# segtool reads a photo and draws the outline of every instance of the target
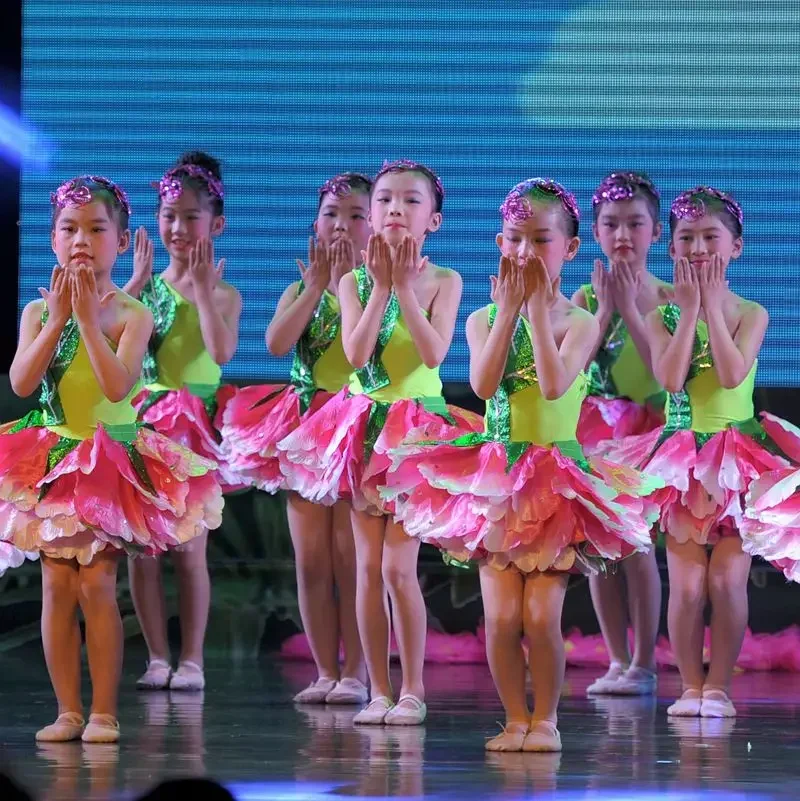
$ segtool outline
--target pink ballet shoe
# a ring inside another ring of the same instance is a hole
[[[167,661],[160,659],[153,659],[148,662],[146,672],[137,680],[136,685],[137,689],[142,690],[163,690],[169,687],[172,673],[171,666]]]
[[[328,695],[333,691],[337,683],[335,680],[326,678],[319,678],[306,688],[295,695],[293,701],[299,704],[324,704]]]
[[[524,739],[522,747],[522,752],[561,752],[562,746],[560,734],[555,724],[548,720],[540,720],[538,721],[532,721],[528,732]]]
[[[415,726],[423,724],[426,718],[427,712],[427,705],[415,695],[407,694],[400,697],[397,703],[387,714],[384,721],[385,725]]]
[[[67,742],[81,739],[84,729],[85,721],[82,715],[76,712],[67,712],[59,715],[55,722],[38,731],[35,736],[36,741],[40,742],[49,743]]]
[[[735,717],[737,713],[735,708],[726,692],[722,688],[704,687],[702,691],[702,697],[699,713],[701,717],[708,718],[731,718]]]
[[[114,743],[118,742],[120,735],[120,731],[118,721],[113,715],[103,714],[90,714],[89,721],[84,730],[81,738],[84,743]]]
[[[499,734],[487,740],[485,744],[485,750],[493,752],[521,752],[525,738],[528,732],[528,722],[512,722],[502,726],[503,731]]]
[[[641,667],[630,667],[623,675],[618,678],[611,688],[610,694],[617,695],[652,695],[656,693],[657,687],[657,674],[651,671]]]
[[[353,722],[356,725],[383,725],[388,714],[394,707],[393,701],[387,696],[379,696],[371,700],[369,704],[354,717]]]
[[[334,685],[333,689],[325,696],[325,704],[342,705],[363,705],[368,701],[369,695],[368,689],[358,678],[343,678]]]
[[[203,690],[205,686],[205,682],[203,668],[199,665],[190,661],[183,661],[179,663],[178,668],[172,675],[169,684],[170,690],[195,692]]]
[[[627,666],[619,662],[612,662],[609,667],[607,673],[597,679],[586,688],[586,695],[592,695],[613,694],[616,683],[626,672]]]
[[[680,698],[667,708],[667,715],[674,717],[699,717],[701,705],[701,691],[695,688],[686,689]]]

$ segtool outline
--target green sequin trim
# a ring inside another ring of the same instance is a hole
[[[382,361],[382,354],[392,335],[400,315],[400,306],[394,291],[392,291],[384,313],[377,339],[375,348],[368,363],[362,368],[356,370],[356,374],[365,393],[369,394],[390,385],[389,375]],[[359,299],[363,308],[367,305],[374,283],[365,266],[362,266],[353,271]]]
[[[384,402],[374,402],[370,409],[365,436],[364,449],[364,464],[367,464],[373,453],[375,444],[386,422],[391,404]]]
[[[308,325],[297,343],[290,373],[290,379],[299,398],[302,414],[307,411],[317,390],[313,375],[314,366],[335,340],[341,330],[341,314],[333,305],[334,296],[326,290],[323,294],[317,307]],[[305,284],[301,281],[298,288],[298,297],[302,292]]]
[[[35,409],[28,412],[24,417],[19,420],[9,429],[8,434],[13,434],[28,428],[45,426],[44,414],[41,409]]]
[[[174,294],[160,276],[153,276],[141,292],[140,301],[152,312],[154,319],[154,327],[148,348],[143,361],[142,375],[144,382],[148,384],[157,382],[159,373],[156,358],[156,354],[174,324],[177,310],[177,300]]]
[[[147,471],[142,455],[137,451],[130,441],[125,447],[132,465],[138,477],[151,494],[156,495],[156,491]]]
[[[594,360],[590,365],[587,372],[589,395],[610,398],[621,397],[611,374],[611,370],[618,359],[628,336],[628,330],[620,314],[614,311]],[[588,310],[593,314],[597,313],[598,305],[596,293],[593,287],[590,285],[583,288]]]
[[[65,416],[58,391],[58,385],[74,359],[80,340],[79,328],[75,319],[71,317],[67,322],[60,335],[53,355],[41,383],[39,399],[40,406],[47,411],[47,422],[51,425],[60,425],[66,422]],[[41,318],[42,327],[47,321],[50,312],[45,308],[42,313]]]

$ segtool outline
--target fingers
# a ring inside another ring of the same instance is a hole
[[[100,300],[100,306],[104,306],[112,300],[114,299],[116,293],[114,291],[110,291],[104,295]]]
[[[301,259],[296,259],[296,264],[298,268],[302,278],[304,278],[308,269]]]
[[[215,271],[217,276],[218,280],[222,280],[224,272],[226,261],[223,257],[218,263]]]
[[[308,262],[310,266],[314,266],[316,259],[317,253],[317,249],[315,240],[313,236],[309,236],[308,243]]]

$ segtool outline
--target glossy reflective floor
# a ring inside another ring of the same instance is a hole
[[[31,647],[0,657],[0,758],[39,799],[130,799],[166,777],[208,774],[225,783],[241,800],[279,799],[312,801],[347,796],[378,798],[516,799],[534,796],[605,799],[800,799],[800,677],[796,674],[742,674],[735,678],[734,695],[740,714],[736,720],[667,720],[664,710],[678,689],[677,673],[663,672],[658,699],[586,699],[584,691],[595,671],[569,671],[559,723],[565,748],[561,755],[485,754],[484,738],[496,732],[501,713],[486,667],[429,667],[426,674],[430,705],[429,723],[423,728],[353,728],[354,709],[295,708],[288,699],[311,679],[311,666],[267,661],[236,665],[220,660],[209,662],[205,694],[137,693],[132,687],[145,654],[129,647],[120,715],[123,737],[119,746],[35,745],[33,737],[36,727],[53,719],[53,702],[40,651]]]

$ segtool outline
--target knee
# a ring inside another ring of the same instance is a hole
[[[713,568],[709,570],[708,581],[708,594],[712,604],[725,603],[735,598],[746,597],[747,589],[747,575],[742,576],[730,571]]]
[[[523,625],[521,609],[517,608],[505,608],[485,615],[485,625],[487,637],[497,636],[506,637],[516,636],[521,638],[523,631]]]
[[[83,609],[104,607],[116,604],[116,575],[106,574],[95,571],[81,571],[79,582],[79,601]]]
[[[708,592],[708,578],[705,572],[699,572],[689,575],[682,575],[676,580],[676,576],[670,576],[669,587],[669,598],[671,603],[680,605],[693,607],[705,605]]]
[[[45,572],[42,587],[43,599],[44,603],[50,603],[65,604],[70,602],[74,603],[77,598],[78,590],[78,579],[77,574],[72,571],[59,571],[46,573]]]
[[[296,561],[296,573],[298,584],[307,587],[318,587],[321,585],[327,585],[332,583],[332,575],[329,560],[325,560],[321,557],[310,559],[304,559]]]
[[[562,637],[561,626],[561,620],[559,615],[549,614],[545,609],[535,608],[528,611],[524,624],[524,631],[526,636],[530,643],[554,642]]]
[[[383,582],[391,592],[403,593],[414,585],[418,585],[418,580],[415,562],[412,569],[404,565],[395,563],[388,561],[383,564],[382,571]]]

